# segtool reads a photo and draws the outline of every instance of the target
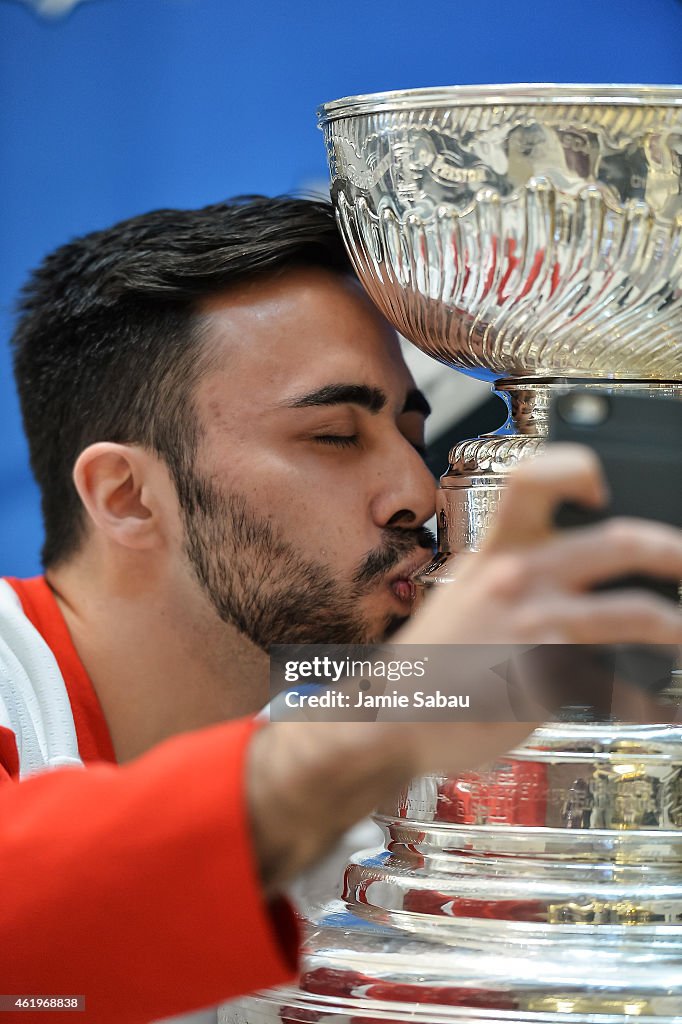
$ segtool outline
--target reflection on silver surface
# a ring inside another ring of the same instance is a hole
[[[682,202],[680,169],[682,158],[682,88],[559,86],[506,86],[421,90],[338,101],[320,108],[340,226],[358,274],[372,297],[398,330],[429,354],[450,365],[507,376],[548,375],[666,379],[679,379],[682,350]]]

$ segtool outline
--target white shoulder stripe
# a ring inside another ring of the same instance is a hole
[[[16,593],[6,581],[0,579],[0,724],[12,730],[16,736],[21,778],[44,769],[67,765],[81,765],[73,716],[65,683],[53,654],[43,639],[25,615]]]

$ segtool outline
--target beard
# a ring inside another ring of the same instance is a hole
[[[341,583],[326,564],[304,557],[300,549],[284,537],[271,520],[261,518],[241,495],[224,494],[211,483],[194,475],[191,480],[183,480],[182,499],[186,556],[197,580],[221,620],[231,624],[265,652],[274,644],[361,644],[377,642],[393,634],[409,616],[386,615],[379,625],[369,623],[359,610],[359,601],[407,556],[425,548],[425,560],[432,551],[436,538],[424,527],[413,529],[386,529],[383,547],[368,553],[354,571],[351,584]]]

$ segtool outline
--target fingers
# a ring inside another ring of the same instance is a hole
[[[517,616],[515,626],[520,642],[528,643],[627,644],[682,645],[682,613],[671,602],[642,591],[623,590],[600,594],[566,596],[559,592],[528,604]]]
[[[603,524],[564,532],[527,556],[526,566],[527,576],[533,575],[540,584],[544,579],[553,586],[561,586],[571,590],[584,590],[611,579],[634,574],[651,575],[673,580],[682,579],[682,531],[673,527],[645,520],[615,518]]]
[[[478,555],[458,555],[454,587],[443,587],[417,615],[404,642],[422,643],[617,644],[652,644],[671,645],[682,644],[682,615],[674,603],[643,590],[620,589],[604,593],[591,592],[599,584],[622,577],[650,576],[676,581],[682,578],[682,531],[660,523],[633,519],[615,519],[577,530],[559,531],[554,528],[554,510],[564,501],[597,508],[607,502],[607,488],[596,455],[580,445],[556,445],[552,451],[523,463],[512,473],[498,513]]]
[[[551,450],[518,465],[510,475],[508,486],[484,544],[484,549],[489,551],[535,543],[552,532],[554,512],[565,501],[596,508],[604,506],[609,498],[599,459],[591,450],[580,445],[556,444]]]

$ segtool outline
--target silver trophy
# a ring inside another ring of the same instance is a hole
[[[396,92],[338,100],[320,109],[339,224],[358,275],[376,304],[402,334],[442,363],[491,380],[509,406],[509,421],[499,432],[455,445],[438,495],[439,554],[417,579],[425,587],[455,578],[458,552],[477,549],[494,512],[509,468],[542,448],[551,391],[576,383],[611,392],[621,388],[682,398],[682,87],[517,85]],[[222,1012],[226,1021],[367,1024],[423,1021],[432,1024],[625,1024],[630,1021],[682,1024],[682,729],[676,726],[570,725],[541,728],[526,744],[482,771],[418,779],[375,817],[385,834],[385,846],[353,856],[346,870],[342,896],[312,915],[300,987],[260,994]]]

